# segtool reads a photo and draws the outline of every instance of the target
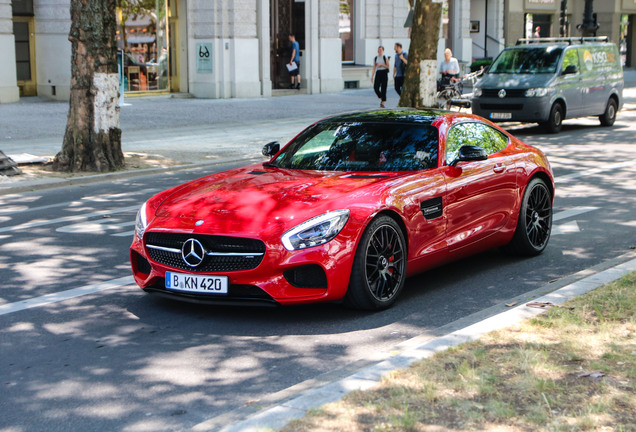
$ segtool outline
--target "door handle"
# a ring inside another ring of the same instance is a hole
[[[502,173],[505,171],[506,167],[506,165],[502,163],[498,163],[493,167],[493,171],[496,173]]]

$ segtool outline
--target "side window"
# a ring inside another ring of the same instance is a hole
[[[483,123],[461,123],[453,126],[450,130],[447,136],[446,145],[446,159],[447,163],[453,160],[457,155],[458,150],[465,145],[472,145],[480,147],[486,150],[489,155],[496,153],[504,149],[508,144],[508,137],[504,134]]]
[[[501,132],[486,125],[480,125],[484,130],[484,134],[485,138],[481,147],[485,149],[489,155],[496,153],[503,150],[508,146],[509,140],[507,136]]]
[[[578,55],[578,53],[576,49],[568,49],[570,50],[566,50],[563,61],[562,68],[561,70],[564,71],[567,67],[572,65],[576,66],[577,70],[580,71]]]

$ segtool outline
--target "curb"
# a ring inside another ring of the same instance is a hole
[[[220,430],[218,432],[261,432],[280,429],[292,421],[306,416],[310,410],[317,408],[327,403],[338,401],[350,392],[367,390],[379,384],[382,378],[392,371],[407,368],[415,362],[430,357],[436,353],[466,342],[473,341],[490,332],[511,326],[523,320],[544,313],[545,309],[530,308],[525,305],[530,301],[537,302],[547,302],[557,305],[614,281],[636,270],[636,252],[631,252],[624,255],[581,272],[567,278],[564,286],[554,290],[554,284],[547,285],[524,295],[521,305],[490,316],[484,319],[423,343],[418,343],[419,336],[400,344],[406,347],[402,352],[388,359],[364,368],[353,374],[301,394],[282,403],[250,416],[245,420],[219,428],[219,420],[212,419],[194,426],[191,430],[198,431]],[[540,294],[548,290],[552,292],[533,299],[531,293]],[[569,283],[574,278],[578,276],[579,280]],[[589,275],[592,270],[595,274]]]

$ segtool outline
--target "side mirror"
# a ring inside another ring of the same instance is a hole
[[[269,143],[264,146],[262,150],[262,154],[267,157],[271,157],[277,154],[280,150],[280,143],[275,141]]]
[[[474,161],[487,160],[489,155],[486,152],[486,150],[480,147],[472,145],[464,145],[459,149],[457,157],[449,164],[454,167],[458,162],[467,161]]]
[[[578,67],[575,65],[568,65],[562,73],[562,75],[574,74],[578,73]]]

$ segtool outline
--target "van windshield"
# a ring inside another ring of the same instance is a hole
[[[563,51],[562,47],[550,46],[552,47],[530,47],[514,48],[503,50],[492,65],[488,72],[492,74],[502,73],[511,74],[537,74],[552,73],[556,72],[560,57]]]

